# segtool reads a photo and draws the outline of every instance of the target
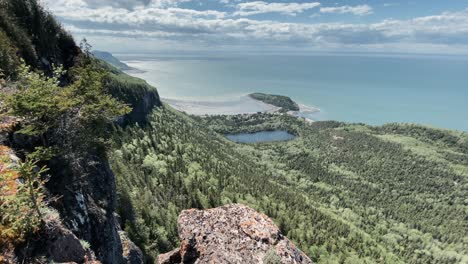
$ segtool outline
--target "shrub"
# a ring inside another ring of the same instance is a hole
[[[41,138],[43,147],[55,146],[60,150],[65,152],[69,151],[76,152],[80,150],[88,151],[102,148],[106,145],[105,136],[107,127],[120,116],[128,113],[132,109],[111,96],[103,85],[103,80],[107,73],[91,64],[82,65],[71,70],[73,83],[65,87],[60,87],[58,78],[65,73],[58,67],[51,78],[31,70],[28,66],[22,64],[18,73],[18,77],[13,94],[4,95],[4,101],[10,115],[20,118],[22,127],[18,132],[24,134]]]
[[[80,239],[80,241],[79,239],[81,245],[85,250],[89,250],[90,248],[90,243],[88,241]]]
[[[20,64],[19,59],[16,55],[16,51],[3,30],[0,29],[0,78],[3,76],[14,78],[17,76],[15,74],[17,69]]]
[[[9,149],[5,147],[0,147],[0,154],[0,244],[7,248],[24,241],[30,235],[36,232],[40,229],[42,222],[42,209],[45,205],[44,200],[45,195],[43,188],[45,181],[42,177],[48,169],[45,167],[37,167],[37,162],[28,158],[25,162],[18,162],[17,166],[12,168],[13,164],[9,157]]]

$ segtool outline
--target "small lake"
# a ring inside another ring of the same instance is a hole
[[[267,142],[284,141],[291,140],[295,138],[295,135],[292,134],[286,131],[278,130],[276,131],[265,131],[253,133],[226,134],[228,135],[225,136],[230,140],[239,143],[256,143]]]

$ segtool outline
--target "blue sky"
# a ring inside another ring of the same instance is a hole
[[[311,51],[335,51],[404,53],[435,53],[468,54],[468,0],[376,0],[372,1],[354,0],[278,0],[266,1],[230,0],[41,0],[77,39],[86,37],[95,48],[115,52],[154,52],[172,50],[196,51],[201,50],[238,50]]]

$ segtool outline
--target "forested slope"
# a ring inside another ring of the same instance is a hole
[[[318,122],[308,126],[300,126],[298,139],[290,142],[274,144],[261,144],[251,147],[263,153],[274,151],[261,157],[268,164],[272,164],[287,175],[296,186],[313,199],[321,203],[348,223],[356,226],[376,240],[382,246],[408,263],[451,263],[466,262],[466,240],[468,230],[466,224],[467,194],[467,133],[436,129],[416,125],[390,124],[380,127],[373,127],[360,124],[347,124],[335,122]],[[217,124],[216,129],[228,131],[229,127],[221,127],[222,119],[237,128],[242,127],[243,123],[261,119],[270,120],[266,123],[285,122],[277,117],[269,115],[240,118],[234,126],[231,117],[214,117],[207,120],[207,124]],[[300,239],[309,244],[315,240]]]
[[[70,34],[66,32],[50,13],[45,10],[36,0],[0,0],[0,70],[5,76],[14,77],[16,68],[20,65],[20,60],[24,60],[24,62],[34,68],[40,69],[51,74],[53,64],[63,66],[67,69],[73,65],[75,57],[79,54],[79,50]]]
[[[284,115],[229,116],[192,119],[166,107],[157,111],[151,116],[149,126],[128,128],[116,134],[116,143],[111,163],[118,180],[120,213],[130,236],[151,255],[166,251],[176,246],[176,217],[182,208],[205,208],[233,202],[245,203],[265,213],[274,219],[284,232],[291,239],[314,260],[320,263],[460,263],[467,260],[463,239],[467,236],[466,219],[466,134],[415,126],[394,124],[380,127],[334,122],[319,122],[309,125],[298,119]],[[281,128],[295,132],[300,137],[289,142],[249,145],[236,145],[206,127],[211,127],[219,132],[252,131],[252,124],[255,130]],[[436,159],[420,153],[420,145],[413,146],[396,142],[402,138],[412,138],[437,153]]]

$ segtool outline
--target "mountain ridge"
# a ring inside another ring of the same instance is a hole
[[[142,71],[135,68],[131,67],[124,63],[119,60],[118,58],[114,57],[112,53],[104,51],[97,50],[93,50],[92,52],[93,56],[101,60],[106,62],[115,67],[121,71]]]

